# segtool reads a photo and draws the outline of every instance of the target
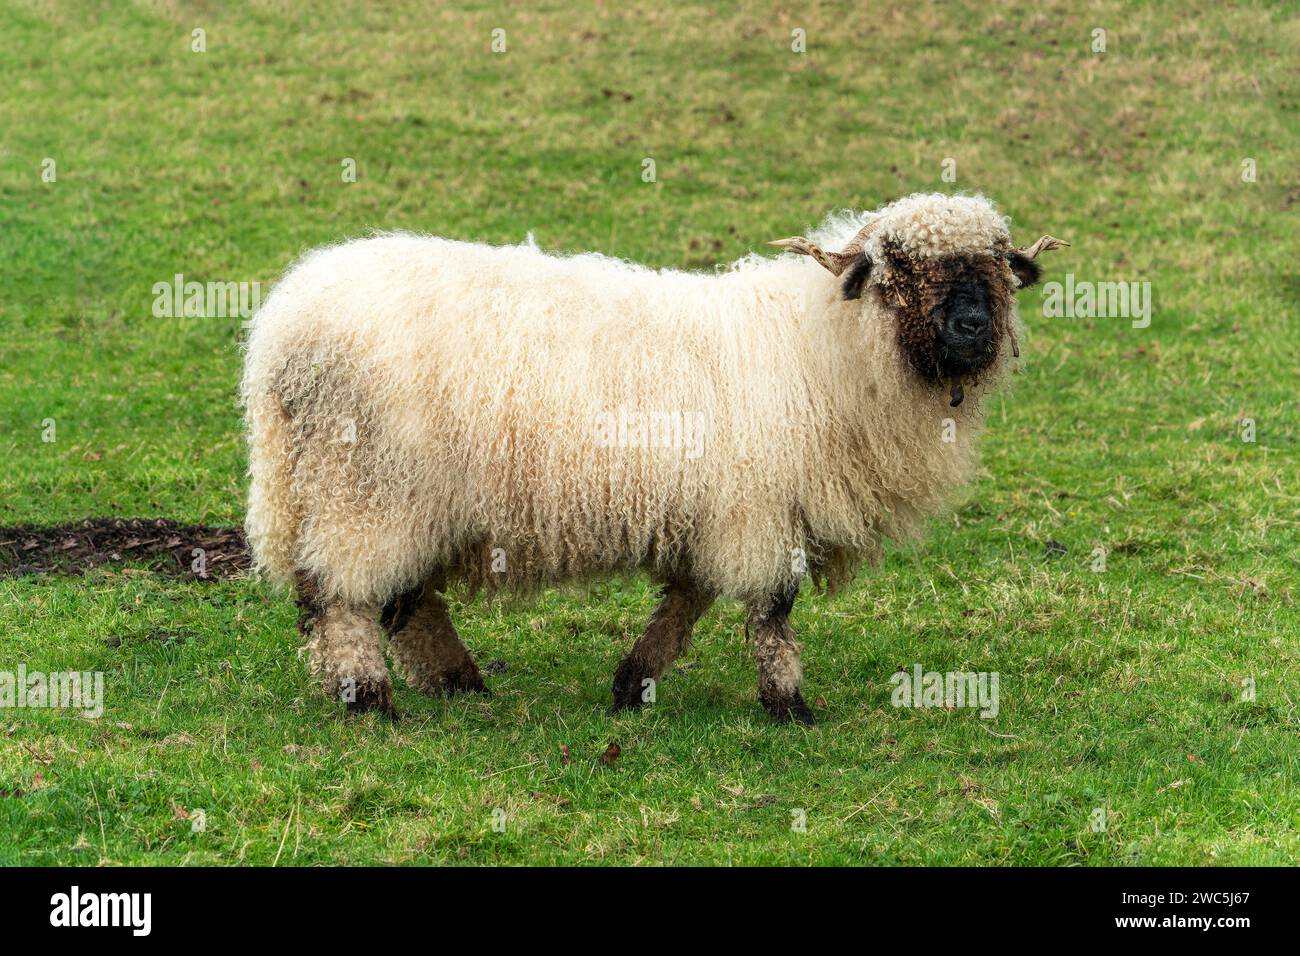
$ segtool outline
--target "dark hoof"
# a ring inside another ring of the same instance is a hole
[[[349,713],[362,713],[370,711],[377,711],[391,718],[396,718],[396,713],[392,700],[392,690],[390,682],[358,681],[350,694],[346,689],[344,699]]]
[[[762,703],[769,716],[778,722],[796,722],[805,726],[816,726],[816,720],[799,692],[787,697],[763,699]]]
[[[632,692],[615,688],[613,703],[611,709],[613,713],[636,711],[644,707],[645,703],[641,698],[639,692]]]
[[[475,693],[490,697],[491,693],[484,683],[476,668],[443,675],[441,679],[441,694],[446,697],[452,697],[461,693]]]
[[[645,703],[643,696],[645,690],[642,681],[650,676],[626,666],[624,661],[617,670],[613,684],[613,712],[637,710],[643,707]]]

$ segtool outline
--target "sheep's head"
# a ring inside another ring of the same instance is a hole
[[[949,385],[952,405],[961,404],[964,379],[974,378],[994,364],[1006,347],[1018,356],[1015,334],[1014,294],[1038,281],[1041,270],[1035,259],[1040,252],[1068,244],[1046,235],[1028,248],[1016,249],[1011,243],[1007,222],[985,198],[937,195],[910,195],[874,213],[841,252],[827,252],[801,236],[772,243],[811,257],[839,279],[842,297],[849,301],[869,298],[877,308],[894,318],[900,348],[917,374],[934,385]]]

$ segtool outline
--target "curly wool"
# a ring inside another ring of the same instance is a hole
[[[913,537],[972,471],[984,396],[1004,375],[1002,358],[959,409],[917,375],[900,352],[890,313],[874,296],[843,302],[837,279],[806,257],[744,258],[720,275],[658,271],[595,254],[553,257],[531,245],[498,247],[404,234],[386,234],[313,251],[293,266],[252,322],[242,386],[250,453],[249,540],[259,568],[280,581],[306,572],[327,597],[372,606],[439,573],[497,587],[524,588],[638,568],[661,577],[685,575],[724,596],[755,602],[797,586],[806,569],[842,579],[857,562],[876,556],[883,540]],[[1007,238],[1006,223],[983,198],[913,196],[880,210],[884,235],[919,257],[989,247]],[[699,447],[626,447],[600,426],[626,411],[704,425]],[[827,242],[846,239],[865,221],[861,215],[829,219],[821,233]]]
[[[1009,241],[1009,221],[983,196],[951,196],[935,193],[910,195],[869,213],[843,213],[831,217],[811,237],[820,244],[828,247],[845,242],[869,221],[879,221],[865,247],[869,252],[890,244],[916,258],[935,258],[977,251],[987,252],[1001,243]]]

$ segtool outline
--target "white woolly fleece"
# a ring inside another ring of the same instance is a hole
[[[997,212],[992,203],[984,196],[951,196],[935,193],[910,195],[885,206],[874,212],[843,212],[829,216],[809,237],[823,248],[838,249],[850,240],[866,223],[879,220],[865,247],[869,250],[887,240],[895,241],[906,254],[917,257],[938,257],[971,250],[992,249],[998,238],[1009,238],[1009,220]]]
[[[554,257],[530,245],[498,247],[401,234],[358,240],[312,252],[291,268],[253,320],[241,390],[247,414],[251,482],[246,531],[259,567],[281,580],[300,570],[316,577],[325,594],[358,605],[374,605],[442,570],[485,584],[521,588],[638,567],[661,576],[686,572],[723,595],[757,603],[798,584],[805,566],[842,571],[877,553],[882,538],[914,535],[971,471],[984,396],[1006,369],[1003,357],[958,409],[915,375],[899,352],[891,314],[871,297],[842,302],[838,280],[805,256],[747,257],[720,275],[653,270],[596,254]],[[990,250],[1008,228],[986,199],[929,195],[908,197],[878,211],[888,234],[915,256]],[[704,426],[701,447],[631,447],[604,426],[629,412]],[[861,215],[828,219],[820,240],[835,249],[866,221]]]

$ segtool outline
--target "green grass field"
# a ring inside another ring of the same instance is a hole
[[[914,191],[984,191],[1012,216],[1018,241],[1050,232],[1074,245],[1044,257],[1048,280],[1150,281],[1154,315],[1148,329],[1121,318],[1044,318],[1038,291],[1022,294],[1024,372],[992,408],[980,474],[921,545],[893,549],[839,598],[802,595],[794,615],[819,728],[772,725],[758,706],[740,607],[721,603],[699,625],[695,648],[643,715],[608,714],[612,670],[654,606],[642,579],[546,593],[535,605],[453,604],[462,634],[480,661],[505,660],[489,699],[430,700],[398,685],[399,721],[348,717],[314,687],[298,648],[291,597],[259,581],[183,582],[136,567],[0,580],[0,671],[103,670],[107,705],[98,720],[64,710],[0,709],[0,862],[11,864],[1291,864],[1300,854],[1300,555],[1298,254],[1300,250],[1300,18],[1283,3],[959,5],[600,4],[404,5],[310,12],[301,4],[73,3],[13,0],[0,18],[0,525],[118,515],[237,525],[244,509],[244,460],[237,403],[239,318],[154,318],[152,285],[173,279],[270,283],[302,250],[378,227],[515,243],[531,231],[546,250],[592,249],[657,265],[710,270],[844,207],[869,208]],[[889,675],[911,666],[1000,673],[1000,713],[891,707]],[[612,740],[623,752],[610,766],[598,760]]]

